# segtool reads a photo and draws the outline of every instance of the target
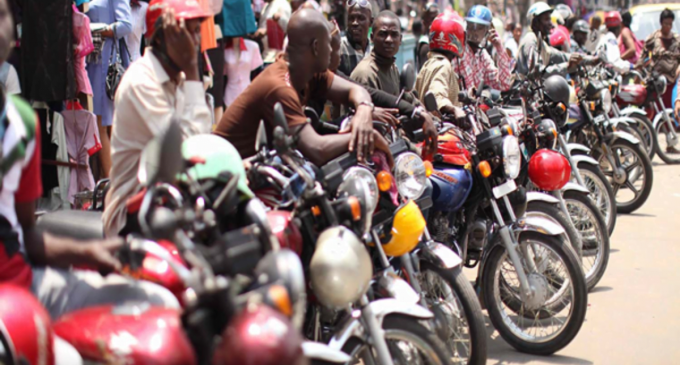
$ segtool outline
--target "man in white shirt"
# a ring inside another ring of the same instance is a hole
[[[147,36],[150,40],[151,46],[141,59],[131,65],[126,72],[116,94],[112,141],[112,154],[111,187],[106,198],[106,209],[103,216],[106,236],[138,231],[136,213],[131,220],[126,209],[126,201],[141,189],[137,180],[137,173],[142,151],[148,142],[167,128],[172,118],[178,120],[184,137],[211,132],[211,114],[205,99],[205,94],[198,70],[198,48],[200,44],[200,30],[202,20],[212,15],[194,0],[152,0],[147,13]],[[153,6],[159,3],[163,6]]]
[[[267,31],[267,20],[274,20],[285,34],[287,31],[288,22],[292,13],[292,9],[290,3],[286,0],[265,0],[266,3],[259,18],[258,30],[255,32],[254,37],[262,39],[263,49],[263,58],[265,63],[270,63],[274,62],[275,55],[283,49],[270,49]]]

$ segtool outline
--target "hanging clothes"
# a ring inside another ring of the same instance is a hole
[[[205,52],[209,49],[213,49],[217,47],[214,17],[209,17],[201,23],[201,52]],[[200,5],[206,9],[211,9],[213,4],[212,4],[211,0],[199,0]]]
[[[73,32],[75,49],[74,60],[74,70],[76,78],[76,91],[88,95],[93,95],[91,84],[86,70],[85,61],[85,57],[93,51],[94,47],[90,30],[90,21],[88,17],[77,10],[74,4],[73,9]]]
[[[73,31],[59,31],[73,28],[71,0],[24,0],[22,11],[23,20],[22,27],[21,83],[23,91],[23,95],[26,99],[46,102],[67,100],[75,97],[76,85],[73,64],[74,60],[73,45]]]
[[[73,204],[75,194],[85,190],[94,191],[95,183],[89,164],[89,158],[101,149],[100,138],[95,115],[88,111],[83,109],[79,103],[67,103],[67,109],[61,113],[66,134],[66,143],[69,157],[72,162],[82,166],[83,164],[87,168],[71,168],[70,175],[70,183],[68,191],[68,201]]]
[[[253,11],[250,1],[244,0],[224,0],[222,12],[215,17],[217,23],[221,26],[223,37],[241,37],[255,32],[257,28]]]
[[[125,38],[132,62],[141,57],[141,48],[142,40],[146,32],[146,13],[148,9],[148,3],[139,1],[137,2],[131,1],[131,15],[132,31]]]
[[[239,50],[238,55],[234,48],[233,43],[234,39],[229,39],[224,51],[225,63],[224,69],[227,76],[227,83],[224,95],[224,102],[227,107],[249,86],[251,82],[250,75],[252,71],[262,66],[263,62],[258,44],[254,41],[238,38],[238,43]]]

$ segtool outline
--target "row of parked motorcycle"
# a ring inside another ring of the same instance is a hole
[[[644,205],[654,183],[651,160],[656,154],[666,163],[676,163],[677,123],[660,98],[667,86],[662,76],[652,74],[614,75],[603,65],[575,71],[568,80],[559,75],[547,76],[537,56],[532,58],[530,75],[519,77],[510,92],[484,91],[459,94],[465,118],[440,114],[433,94],[424,95],[426,109],[434,115],[440,139],[435,155],[422,155],[422,133],[405,118],[398,128],[377,122],[373,125],[390,141],[394,167],[380,152],[362,164],[350,152],[321,167],[311,165],[299,152],[280,105],[275,106],[275,127],[269,137],[261,124],[255,154],[244,163],[232,145],[215,135],[194,136],[183,141],[176,122],[145,148],[138,176],[143,190],[128,202],[128,211],[138,215],[141,233],[127,238],[125,248],[117,255],[125,265],[122,274],[159,283],[174,293],[184,308],[180,311],[129,303],[73,312],[52,323],[54,333],[74,346],[88,363],[157,364],[403,364],[486,364],[487,338],[483,307],[500,336],[519,351],[546,356],[562,349],[576,337],[585,319],[588,292],[596,286],[606,272],[617,213],[630,213]],[[93,211],[61,211],[42,216],[38,224],[52,233],[85,238],[101,237],[100,213]],[[337,130],[310,111],[308,116],[319,133]],[[415,80],[408,65],[402,73],[402,87],[409,92]],[[127,337],[126,352],[116,341],[124,331]],[[464,268],[477,269],[473,283],[463,272]],[[636,77],[638,85],[623,82]]]

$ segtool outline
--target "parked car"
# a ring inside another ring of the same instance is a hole
[[[632,7],[630,10],[632,17],[631,29],[637,38],[644,41],[650,35],[655,31],[660,28],[660,14],[666,7],[674,11],[676,18],[674,25],[674,30],[676,33],[680,33],[680,3],[667,3],[665,4],[658,4],[640,5]]]

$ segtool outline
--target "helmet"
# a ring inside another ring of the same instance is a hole
[[[151,0],[146,15],[146,34],[147,38],[151,39],[155,32],[156,21],[161,17],[164,8],[168,7],[174,10],[176,19],[182,19],[186,20],[211,17],[213,14],[196,0]]]
[[[476,5],[469,9],[466,19],[465,17],[466,22],[470,22],[490,26],[492,21],[492,14],[489,8],[485,6],[481,5]]]
[[[586,21],[582,19],[578,19],[574,24],[572,28],[573,32],[576,32],[589,33],[590,27],[587,21]]]
[[[560,14],[565,21],[570,18],[570,17],[574,15],[571,9],[568,5],[564,4],[557,4],[554,10],[555,12]]]
[[[186,173],[190,175],[194,180],[198,181],[206,179],[215,179],[220,180],[222,173],[228,172],[237,177],[238,181],[237,187],[241,193],[249,197],[253,197],[254,195],[248,186],[246,175],[243,163],[239,153],[231,143],[224,139],[218,136],[208,134],[191,136],[182,142],[182,156],[185,161],[196,161],[192,167],[188,169]],[[182,180],[186,180],[187,176],[182,176]]]
[[[6,347],[5,351],[15,361],[12,363],[35,365],[40,364],[53,365],[55,362],[53,350],[53,333],[49,314],[33,295],[27,290],[21,287],[10,284],[1,284],[0,289],[0,338]]]
[[[419,242],[425,228],[426,223],[424,219],[421,211],[417,204],[412,199],[409,202],[402,206],[395,212],[391,232],[391,238],[388,243],[383,245],[383,249],[386,255],[395,257],[403,255],[413,250]]]
[[[463,46],[465,43],[465,31],[458,17],[454,16],[453,13],[446,12],[441,14],[435,18],[430,28],[430,50],[440,50],[452,52],[456,57],[461,57],[463,53]]]
[[[559,27],[553,28],[549,39],[551,46],[556,47],[561,47],[566,44],[567,48],[571,47],[570,46],[570,38],[568,30],[563,26],[557,26]]]
[[[552,75],[545,80],[543,84],[544,91],[544,95],[548,98],[553,102],[556,103],[562,102],[565,106],[569,106],[570,90],[569,85],[565,78],[559,75]]]
[[[531,157],[528,168],[528,174],[533,184],[542,190],[549,191],[559,190],[569,181],[571,172],[571,167],[568,161],[563,155],[558,152],[547,149],[541,149],[534,153]]]
[[[369,287],[373,272],[372,261],[365,246],[353,232],[342,226],[335,226],[325,230],[319,235],[314,253],[309,264],[309,269],[312,288],[317,299],[323,304],[332,308],[345,308],[356,301],[366,292]]]
[[[554,25],[564,25],[565,23],[565,21],[563,17],[560,13],[556,12],[553,12],[551,15],[551,20]]]
[[[610,11],[606,13],[605,14],[604,21],[607,28],[611,28],[616,27],[622,24],[622,18],[621,14],[617,11]]]
[[[549,5],[544,2],[535,2],[529,9],[527,13],[527,21],[530,26],[532,25],[534,19],[547,12],[552,12],[553,10]]]

